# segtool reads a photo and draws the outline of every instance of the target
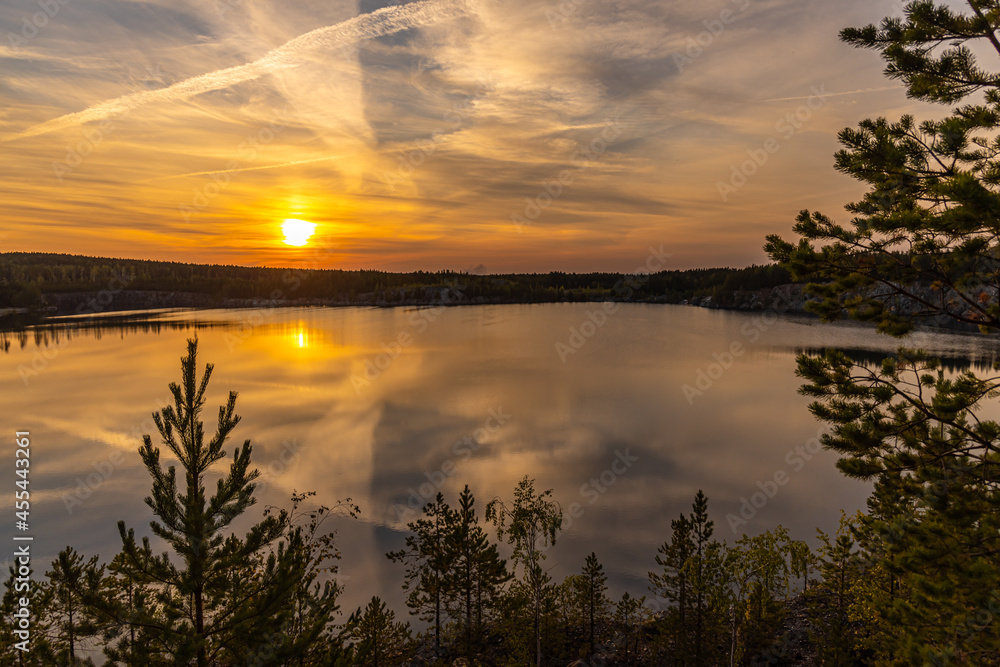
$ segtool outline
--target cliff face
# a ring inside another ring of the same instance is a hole
[[[772,311],[780,313],[791,313],[798,314],[805,313],[805,303],[804,284],[787,284],[771,288],[756,290],[725,292],[712,297],[695,297],[689,300],[688,304],[702,307],[722,309],[754,311]]]
[[[953,290],[941,291],[928,284],[917,284],[906,287],[913,297],[893,295],[891,287],[879,285],[864,290],[863,297],[884,299],[892,311],[898,313],[915,313],[938,309],[939,315],[932,317],[915,317],[916,323],[921,326],[966,332],[979,331],[975,324],[956,321],[954,315],[972,316],[969,300],[982,304],[996,303],[1000,295],[1000,289],[996,286],[986,285],[971,289],[963,295]],[[698,297],[688,300],[689,305],[711,308],[744,311],[765,311],[794,314],[807,314],[805,307],[807,300],[804,284],[787,284],[771,288],[756,290],[726,292],[709,297]],[[949,314],[939,312],[946,309]]]

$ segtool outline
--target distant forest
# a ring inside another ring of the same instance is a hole
[[[451,271],[398,273],[370,270],[270,268],[102,258],[60,254],[29,253],[1,253],[0,258],[0,308],[34,308],[54,306],[66,312],[86,303],[83,294],[98,295],[108,311],[123,306],[151,307],[164,303],[120,298],[125,294],[161,292],[189,295],[188,300],[178,299],[164,305],[232,306],[244,301],[273,301],[277,304],[334,305],[399,305],[440,301],[446,293],[453,303],[524,303],[605,300],[676,303],[695,298],[718,297],[735,292],[766,289],[792,282],[789,272],[778,265],[663,271],[651,274],[591,273],[560,273],[479,275]]]

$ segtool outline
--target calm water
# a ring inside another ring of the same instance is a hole
[[[166,403],[168,382],[177,381],[186,338],[198,334],[201,362],[216,364],[205,415],[209,428],[228,390],[239,390],[237,440],[253,439],[255,463],[264,473],[259,506],[285,503],[292,490],[315,490],[324,504],[349,496],[362,507],[361,520],[339,522],[348,610],[377,593],[405,613],[400,588],[403,571],[383,555],[401,545],[407,504],[420,504],[440,488],[451,501],[468,482],[482,505],[497,494],[508,498],[520,477],[530,474],[574,515],[547,561],[557,578],[578,570],[586,553],[595,550],[609,574],[613,592],[646,593],[646,578],[659,544],[669,537],[669,524],[701,488],[707,493],[718,536],[731,542],[743,531],[757,532],[783,523],[796,538],[812,540],[816,528],[835,529],[841,508],[850,512],[863,507],[869,487],[840,476],[829,453],[808,454],[808,442],[819,430],[796,390],[795,351],[833,345],[864,350],[894,349],[899,343],[858,327],[666,306],[624,305],[602,318],[599,303],[432,309],[297,309],[163,313],[155,326],[67,327],[6,335],[0,361],[3,429],[32,432],[32,531],[40,572],[64,544],[109,559],[120,546],[115,523],[121,519],[145,535],[152,512],[141,502],[151,484],[136,452],[140,433],[155,433],[149,414]],[[996,347],[974,337],[922,334],[912,342],[953,358],[990,359]],[[728,522],[777,472],[788,478],[744,526]],[[79,504],[68,498],[88,485]]]

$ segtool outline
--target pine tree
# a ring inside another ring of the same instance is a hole
[[[699,584],[694,589],[694,611],[695,615],[694,636],[694,655],[696,667],[702,667],[705,648],[706,600],[706,582],[712,578],[708,576],[706,561],[706,552],[709,547],[714,525],[712,521],[708,519],[707,508],[707,498],[700,489],[696,495],[690,520],[692,534],[694,566],[692,568],[692,578]]]
[[[474,496],[467,484],[460,495],[458,508],[452,516],[453,521],[446,539],[446,548],[450,555],[448,591],[451,606],[456,606],[457,616],[462,618],[466,657],[470,658],[483,642],[485,631],[484,621],[492,618],[498,599],[502,595],[504,586],[511,577],[506,568],[506,561],[500,558],[496,545],[492,543],[478,522]]]
[[[587,590],[586,576],[579,574],[570,574],[560,583],[552,587],[552,594],[546,597],[546,603],[543,607],[543,642],[547,649],[547,659],[562,662],[585,657],[590,649],[587,640],[588,617]]]
[[[708,517],[706,495],[699,489],[692,504],[692,513],[671,522],[672,532],[671,542],[661,545],[656,561],[663,572],[649,572],[650,591],[676,605],[666,617],[666,634],[670,647],[670,657],[678,664],[686,664],[690,658],[695,666],[711,662],[710,636],[716,635],[717,610],[722,562],[721,545],[712,538],[714,524]]]
[[[542,605],[550,578],[541,566],[545,557],[542,548],[554,545],[563,520],[563,514],[559,505],[551,499],[551,489],[538,494],[534,489],[534,480],[526,476],[518,484],[513,502],[507,503],[497,497],[487,505],[486,518],[494,524],[499,539],[506,539],[513,548],[512,561],[515,567],[521,565],[523,581],[531,598],[533,609],[533,635],[535,646],[535,660],[537,667],[542,667],[541,621]]]
[[[77,664],[77,650],[82,639],[96,635],[99,629],[85,603],[88,596],[99,594],[104,566],[99,566],[97,555],[85,561],[83,557],[71,547],[65,547],[53,562],[50,570],[46,572],[49,601],[49,621],[54,631],[52,644],[59,661],[71,665]]]
[[[886,563],[889,573],[901,579],[901,589],[884,610],[885,619],[894,627],[906,628],[906,633],[890,635],[890,646],[897,660],[924,663],[952,662],[956,664],[1000,664],[1000,629],[993,618],[1000,609],[1000,571],[995,556],[1000,530],[1000,517],[991,497],[983,494],[978,484],[969,482],[966,466],[947,468],[949,475],[935,475],[932,492],[920,497],[916,511],[898,517],[884,535]]]
[[[855,555],[858,571],[858,577],[852,590],[849,618],[856,631],[855,647],[861,658],[873,664],[884,664],[890,660],[896,640],[897,629],[885,611],[893,607],[895,599],[905,595],[900,586],[900,579],[890,572],[890,565],[884,537],[880,530],[885,524],[880,504],[874,495],[868,499],[868,513],[859,512],[851,519],[851,532],[857,547]],[[809,595],[819,592],[819,586],[814,586]]]
[[[689,647],[691,633],[688,623],[691,605],[690,588],[685,565],[694,552],[691,521],[682,513],[677,519],[671,521],[672,536],[670,542],[664,542],[659,548],[655,563],[662,568],[660,572],[652,571],[648,573],[650,591],[655,595],[675,605],[668,613],[665,631],[669,645],[669,653],[675,664],[683,664],[690,654]]]
[[[802,578],[802,591],[805,592],[809,589],[810,574],[811,568],[814,568],[816,559],[807,542],[801,541],[791,541],[788,546],[790,562],[790,570],[792,575]]]
[[[309,505],[306,501],[315,496],[315,492],[293,493],[286,526],[286,541],[288,548],[299,553],[307,566],[291,591],[292,613],[288,623],[273,631],[268,659],[286,655],[293,657],[296,665],[330,665],[347,658],[343,650],[347,628],[336,625],[335,618],[340,609],[338,600],[343,590],[336,578],[339,570],[338,562],[341,555],[336,543],[336,531],[324,531],[324,524],[332,518],[357,518],[361,509],[348,498],[337,502],[333,507]],[[264,515],[282,514],[280,508],[268,507]],[[258,559],[258,569],[262,566]]]
[[[376,595],[370,601],[363,612],[359,608],[348,623],[349,634],[355,643],[355,655],[354,664],[366,667],[394,667],[398,665],[410,664],[407,659],[412,642],[410,634],[409,624],[396,622],[394,612]]]
[[[607,579],[594,551],[586,558],[582,573],[583,595],[587,625],[588,658],[592,658],[595,653],[599,627],[604,625],[609,604],[606,594],[607,588]]]
[[[783,616],[783,608],[778,602],[778,596],[787,592],[789,570],[787,554],[788,535],[785,529],[779,525],[776,529],[754,536],[744,535],[724,554],[725,585],[729,588],[730,622],[730,638],[729,665],[739,664],[744,658],[756,656],[773,644]]]
[[[128,623],[142,628],[160,657],[153,660],[174,663],[194,660],[199,667],[206,667],[222,655],[250,655],[269,651],[274,628],[283,626],[290,619],[289,595],[304,574],[305,564],[300,550],[280,544],[273,548],[286,529],[287,515],[271,516],[252,526],[244,538],[227,533],[232,522],[254,504],[254,481],[260,473],[250,469],[251,448],[249,439],[234,450],[229,469],[217,482],[215,495],[207,496],[204,482],[211,466],[225,457],[224,444],[241,419],[235,413],[237,394],[231,391],[226,405],[219,408],[217,433],[206,443],[200,415],[213,365],[207,364],[200,382],[197,378],[197,341],[189,339],[187,356],[181,359],[182,383],[169,385],[174,404],[153,415],[160,437],[182,469],[179,487],[175,465],[163,470],[159,450],[146,435],[139,453],[153,481],[152,495],[144,500],[158,518],[149,524],[154,535],[164,540],[180,561],[178,565],[165,554],[153,555],[147,537],[138,545],[133,530],[118,522],[126,569],[139,583],[154,588],[155,606],[136,608]]]
[[[817,589],[813,591],[814,624],[818,629],[819,656],[823,665],[837,665],[850,664],[855,656],[854,632],[851,626],[850,613],[854,598],[854,589],[860,577],[858,556],[854,549],[855,544],[852,535],[852,522],[843,514],[838,530],[833,539],[822,531],[817,531],[821,543],[820,552],[820,569],[822,580]]]
[[[456,522],[455,513],[445,501],[442,494],[438,493],[434,503],[429,503],[423,507],[424,518],[407,524],[412,533],[405,538],[406,549],[388,553],[387,557],[394,562],[406,564],[405,579],[403,590],[409,592],[406,603],[411,613],[432,624],[435,640],[435,653],[440,657],[442,645],[441,639],[442,629],[446,621],[447,605],[450,595],[448,575],[451,567],[452,552],[449,548],[448,537]]]
[[[843,30],[842,39],[855,46],[878,51],[887,64],[886,75],[902,81],[912,99],[960,106],[939,120],[873,118],[841,132],[836,168],[870,186],[862,200],[848,205],[850,224],[839,224],[822,213],[803,211],[796,221],[797,245],[769,236],[765,249],[798,279],[811,281],[806,290],[816,299],[809,307],[826,319],[848,316],[877,324],[879,331],[900,336],[923,323],[1000,332],[1000,238],[995,227],[1000,207],[1000,76],[979,65],[981,53],[1000,54],[1000,4],[985,0],[967,0],[963,6],[922,0],[907,3],[902,18],[886,18],[878,25]],[[1000,633],[993,623],[979,628],[972,616],[996,608],[989,594],[999,580],[993,554],[1000,553],[998,471],[999,423],[979,414],[1000,383],[969,371],[946,373],[940,362],[919,351],[902,349],[879,364],[858,362],[839,352],[799,357],[799,369],[815,415],[833,426],[822,443],[842,456],[838,466],[848,475],[875,482],[866,547],[878,560],[867,565],[886,574],[891,590],[867,597],[893,626],[883,637],[881,661],[985,663],[1000,652]]]
[[[641,634],[641,625],[644,620],[643,609],[645,597],[636,598],[625,592],[615,608],[615,622],[622,636],[622,649],[624,665],[634,665],[638,662],[639,646]]]
[[[691,556],[684,567],[690,588],[691,596],[701,608],[701,649],[700,658],[703,664],[718,664],[726,638],[725,619],[730,600],[727,575],[725,571],[726,545],[715,540],[711,540],[704,546],[701,557]],[[695,620],[698,615],[695,609]]]
[[[48,667],[58,662],[49,638],[53,633],[47,610],[51,597],[47,587],[32,579],[33,571],[24,573],[16,563],[8,568],[8,576],[4,584],[4,592],[0,606],[0,664],[22,667]],[[28,601],[26,606],[21,604],[22,600]]]
[[[145,582],[138,572],[130,568],[129,561],[120,551],[112,560],[107,569],[108,573],[102,585],[100,595],[87,600],[88,607],[104,620],[105,655],[112,661],[127,665],[150,664],[154,662],[151,647],[154,641],[154,633],[142,625],[142,619],[159,616],[159,608],[156,604],[151,585]],[[144,559],[153,558],[150,550],[143,554]]]

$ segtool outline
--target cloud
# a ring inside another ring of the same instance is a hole
[[[239,66],[219,70],[184,80],[161,89],[138,92],[116,98],[90,107],[82,111],[62,116],[31,127],[2,141],[8,141],[36,136],[111,117],[151,103],[176,101],[252,80],[279,69],[298,65],[302,53],[319,48],[343,48],[359,41],[387,35],[460,16],[468,12],[468,4],[461,0],[424,0],[406,5],[385,7],[331,26],[323,27],[302,35],[271,51],[258,60]]]
[[[224,174],[263,170],[282,168],[292,166],[302,165],[331,160],[338,159],[338,156],[330,156],[284,162],[280,163],[248,167],[228,169],[211,170],[164,176],[146,180],[164,180],[209,175]]]
[[[278,235],[281,219],[297,216],[318,223],[338,249],[328,266],[409,270],[487,266],[490,272],[568,270],[631,270],[650,244],[669,246],[681,267],[749,264],[765,260],[760,241],[766,233],[788,233],[801,207],[835,213],[863,189],[831,167],[839,130],[871,115],[941,115],[918,106],[883,76],[879,55],[840,43],[837,32],[846,25],[864,25],[894,11],[891,0],[846,0],[842,2],[757,0],[426,0],[385,8],[390,0],[212,0],[101,0],[66,5],[24,50],[0,49],[0,140],[19,139],[0,150],[0,197],[5,203],[5,248],[212,262],[287,265],[296,258]],[[771,136],[781,136],[781,148],[726,202],[716,187]],[[777,134],[776,125],[811,95],[813,86],[836,92],[792,137]],[[17,29],[31,0],[0,8],[0,34]],[[532,213],[542,203],[545,209],[519,234],[510,216]],[[718,33],[718,20],[726,9],[738,15]],[[600,136],[617,117],[621,124],[607,143]],[[692,60],[679,67],[674,55],[690,51]],[[573,158],[592,144],[597,148],[590,159]]]
[[[850,91],[832,92],[823,91],[823,97],[829,97],[863,94],[869,93],[888,91],[896,91],[900,90],[900,85],[896,85],[873,88],[864,88]],[[791,101],[806,100],[814,98],[815,94],[810,95],[790,97],[776,98],[761,100],[761,102],[774,102]]]

